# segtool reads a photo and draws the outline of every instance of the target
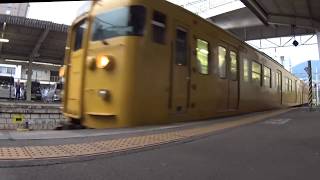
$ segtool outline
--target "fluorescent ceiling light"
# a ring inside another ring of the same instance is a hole
[[[33,62],[31,63],[41,65],[52,66],[61,67],[61,65],[49,63],[39,62]]]
[[[9,39],[6,39],[0,38],[0,42],[3,42],[8,43],[9,41]]]
[[[60,67],[63,65],[49,63],[39,62],[32,62],[32,64],[40,65],[51,66]],[[6,62],[10,62],[21,63],[29,63],[29,61],[21,60],[7,59],[5,59]]]
[[[5,61],[9,62],[13,62],[24,63],[29,63],[29,61],[19,60],[5,59]]]

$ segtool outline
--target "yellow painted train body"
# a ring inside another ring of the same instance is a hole
[[[299,105],[307,102],[305,84],[287,71],[275,61],[254,49],[223,30],[193,14],[177,6],[163,0],[102,0],[95,2],[89,13],[77,18],[71,27],[68,37],[65,62],[66,71],[65,75],[64,114],[71,120],[92,128],[103,128],[126,127],[141,125],[159,124],[206,119],[210,118]]]

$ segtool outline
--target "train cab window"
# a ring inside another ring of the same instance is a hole
[[[267,67],[264,67],[264,86],[267,87],[271,88],[271,69]]]
[[[146,8],[143,6],[136,5],[132,6],[119,8],[99,14],[94,18],[92,30],[92,41],[102,40],[114,37],[123,36],[143,36],[146,18]]]
[[[87,21],[83,20],[78,23],[78,24],[74,26],[74,40],[73,51],[77,51],[77,50],[82,48],[82,43],[84,32],[84,31],[86,28],[86,22]]]
[[[153,33],[152,37],[154,42],[161,44],[165,44],[166,30],[166,15],[158,11],[154,11],[153,15],[152,26],[152,33]]]
[[[200,74],[209,74],[208,66],[209,62],[209,43],[203,40],[199,39],[197,39],[197,43],[196,52],[197,60],[198,70]]]
[[[230,51],[230,79],[233,80],[237,80],[237,53],[233,51]]]
[[[179,27],[179,28],[176,29],[176,60],[176,64],[180,66],[183,66],[187,64],[187,31],[184,29]]]
[[[218,60],[219,76],[221,78],[226,78],[226,55],[227,53],[226,48],[225,48],[221,46],[219,46],[218,49]]]
[[[243,61],[243,79],[245,82],[249,82],[249,76],[250,68],[248,59],[245,58]]]
[[[262,72],[261,64],[254,62],[252,62],[252,81],[257,85],[261,86],[261,70]]]

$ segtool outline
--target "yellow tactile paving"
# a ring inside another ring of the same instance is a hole
[[[31,157],[35,159],[42,158],[53,158],[69,156],[72,155],[59,146],[28,146],[24,149],[29,153]]]
[[[92,155],[96,154],[100,154],[105,152],[105,150],[99,147],[94,145],[94,143],[84,143],[80,144],[74,144],[62,145],[61,148],[69,153],[73,156],[88,155],[92,154]]]
[[[13,160],[24,159],[28,159],[32,158],[23,147],[2,147],[4,148],[0,148],[0,160]]]
[[[36,159],[59,158],[80,156],[87,155],[105,154],[136,149],[177,141],[203,135],[217,131],[230,128],[235,127],[246,124],[253,123],[272,116],[287,112],[290,109],[287,109],[253,116],[236,120],[217,123],[203,127],[189,128],[190,129],[179,130],[172,132],[167,132],[155,134],[132,137],[94,142],[90,143],[72,144],[52,146],[36,146],[14,147],[4,147],[0,148],[0,160],[17,160],[30,159],[28,160]]]

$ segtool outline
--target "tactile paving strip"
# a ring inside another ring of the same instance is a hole
[[[197,136],[205,135],[216,131],[254,122],[261,120],[267,117],[273,116],[279,114],[289,111],[290,110],[283,110],[281,111],[273,112],[266,115],[263,114],[261,115],[249,118],[244,118],[239,120],[228,122],[224,122],[211,125],[205,127],[201,127],[179,130],[172,132],[167,132],[155,134],[132,137],[110,140],[101,141],[89,143],[73,144],[62,145],[52,146],[37,146],[15,147],[6,147],[0,148],[0,160],[39,159],[56,158],[60,158],[89,155],[105,154],[131,150],[134,149],[140,149],[145,147],[158,145],[186,139]]]
[[[93,143],[84,143],[80,144],[73,144],[63,145],[60,147],[69,153],[73,156],[87,155],[91,155],[100,154],[105,152],[104,149],[101,148],[97,146]]]
[[[2,147],[4,148],[0,148],[0,160],[11,160],[24,159],[28,159],[32,158],[23,147]]]
[[[66,157],[72,155],[59,146],[28,146],[24,148],[26,149],[26,150],[30,155],[31,157],[35,159],[44,158],[51,158]]]

